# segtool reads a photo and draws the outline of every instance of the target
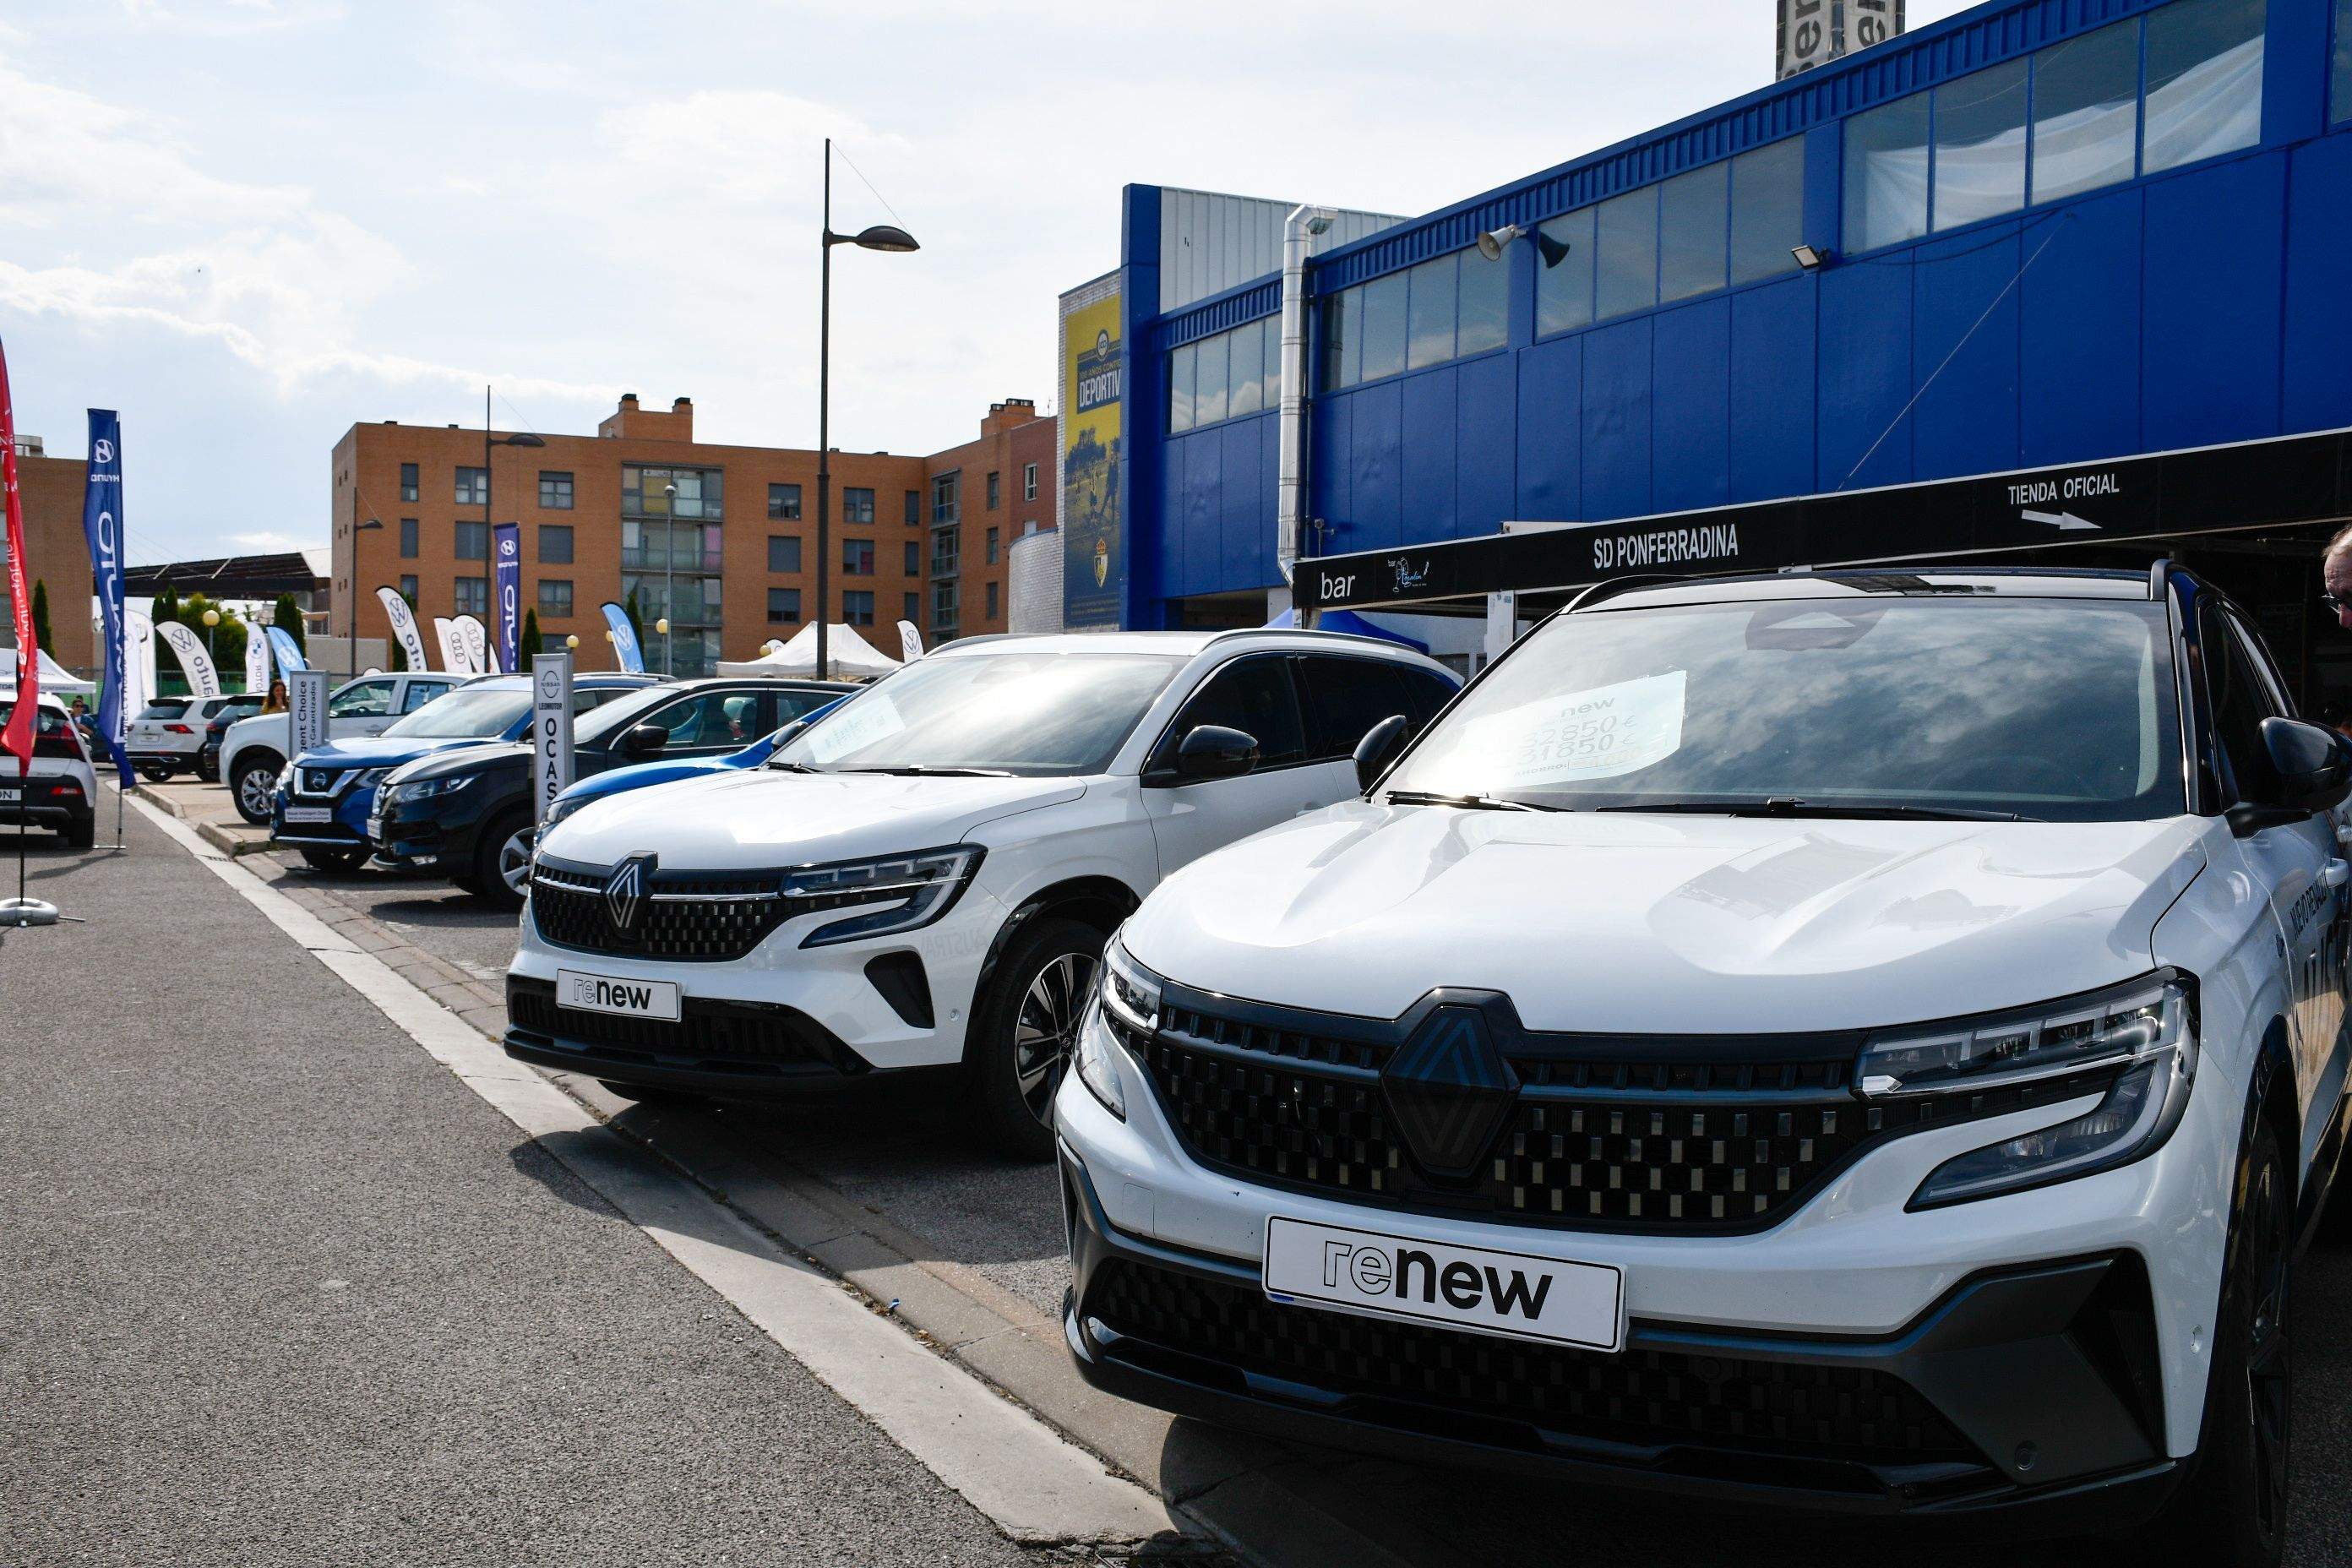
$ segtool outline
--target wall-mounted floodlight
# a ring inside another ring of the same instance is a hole
[[[1527,231],[1518,225],[1511,224],[1480,234],[1475,242],[1479,253],[1488,260],[1499,259],[1504,250],[1512,241],[1524,237]]]
[[[1826,266],[1832,258],[1832,253],[1809,245],[1801,244],[1793,247],[1791,254],[1801,268],[1809,272],[1818,270]]]

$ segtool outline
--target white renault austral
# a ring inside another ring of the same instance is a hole
[[[2286,1511],[2290,1268],[2322,1205],[2347,1132],[2346,866],[2335,811],[2352,779],[2352,746],[2294,711],[2249,620],[2189,574],[1847,574],[1622,588],[1550,618],[1488,669],[1409,748],[1367,737],[1368,794],[1192,864],[1153,892],[1112,943],[1057,1108],[1075,1278],[1065,1327],[1079,1366],[1096,1384],[1165,1408],[1338,1444],[1725,1500],[1948,1517],[2003,1512],[2039,1531],[2156,1520],[2167,1547],[2214,1565],[2278,1563]]]
[[[562,818],[540,837],[520,950],[509,971],[508,1052],[522,1060],[595,1075],[623,1095],[771,1096],[878,1072],[961,1064],[970,1073],[974,1122],[1006,1152],[1048,1157],[1053,1096],[1107,936],[1167,872],[1213,849],[1354,794],[1353,748],[1391,716],[1417,730],[1456,690],[1444,668],[1395,644],[1310,633],[1255,632],[984,637],[949,645],[851,698],[757,768],[614,795]]]

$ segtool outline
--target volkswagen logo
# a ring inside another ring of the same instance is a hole
[[[619,864],[606,882],[604,894],[609,914],[617,931],[625,935],[632,934],[646,898],[647,882],[656,864],[656,856],[648,853],[633,856]]]

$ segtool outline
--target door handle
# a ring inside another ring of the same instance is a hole
[[[2352,864],[2342,858],[2336,858],[2326,862],[2322,870],[2321,880],[2325,887],[2332,889],[2344,887],[2347,881],[2352,881]]]

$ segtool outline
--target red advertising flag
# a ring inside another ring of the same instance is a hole
[[[6,556],[16,658],[17,683],[13,711],[5,729],[0,729],[0,751],[17,757],[20,778],[27,776],[34,747],[39,653],[34,633],[30,594],[26,577],[25,544],[12,402],[9,392],[4,345],[0,345],[0,482],[5,482]]]

